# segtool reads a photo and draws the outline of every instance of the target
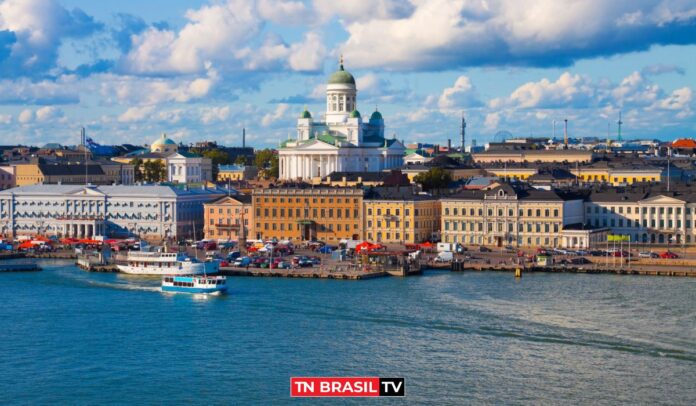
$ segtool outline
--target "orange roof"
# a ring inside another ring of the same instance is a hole
[[[696,140],[692,139],[688,139],[684,138],[686,139],[680,139],[676,140],[672,143],[672,147],[677,148],[696,148]]]

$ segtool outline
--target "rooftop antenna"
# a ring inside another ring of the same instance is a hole
[[[568,136],[567,129],[568,119],[564,119],[564,149],[568,149]]]
[[[622,140],[621,131],[621,127],[623,123],[622,120],[622,113],[620,109],[619,114],[619,119],[617,123],[618,127],[618,132],[617,141],[621,142]]]
[[[460,128],[461,134],[461,148],[462,156],[464,155],[465,149],[466,123],[465,116],[464,112],[462,112],[461,123],[461,130]]]
[[[88,175],[87,156],[87,152],[85,127],[81,127],[81,140],[84,152],[85,177],[85,186],[88,186],[89,182],[88,181]]]

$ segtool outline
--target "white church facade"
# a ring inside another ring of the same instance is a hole
[[[354,77],[345,70],[341,61],[339,70],[332,74],[329,79],[326,92],[326,114],[321,120],[315,121],[309,111],[305,109],[298,119],[296,139],[290,139],[282,143],[279,152],[279,177],[283,180],[309,180],[319,177],[325,177],[333,172],[377,172],[402,166],[405,147],[401,142],[395,139],[386,139],[384,135],[384,121],[379,110],[373,113],[366,123],[357,110],[357,90]]]

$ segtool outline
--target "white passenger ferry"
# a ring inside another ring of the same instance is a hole
[[[190,258],[183,254],[179,253],[153,252],[131,251],[128,253],[126,263],[117,265],[119,271],[129,274],[146,275],[195,275],[218,272],[218,262],[201,262],[195,259]]]

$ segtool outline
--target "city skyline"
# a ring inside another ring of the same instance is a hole
[[[324,111],[324,88],[327,76],[337,68],[339,55],[344,54],[346,68],[356,76],[360,110],[364,115],[378,107],[387,122],[386,135],[417,142],[457,142],[461,111],[467,114],[467,141],[488,142],[497,131],[506,130],[517,136],[551,136],[553,120],[569,119],[570,137],[606,136],[608,122],[614,138],[620,109],[623,114],[622,136],[667,139],[693,136],[696,127],[694,93],[696,25],[696,7],[677,1],[647,1],[608,5],[603,2],[564,3],[537,1],[522,7],[515,2],[355,1],[348,7],[321,0],[312,2],[290,1],[139,2],[127,1],[106,5],[83,1],[7,0],[0,4],[0,134],[8,143],[43,144],[49,142],[78,143],[81,125],[97,143],[144,143],[164,132],[183,143],[206,139],[229,145],[241,144],[241,127],[247,127],[247,143],[259,147],[275,147],[294,130],[296,119],[305,106],[317,117]],[[422,29],[426,24],[439,27],[437,31]]]

